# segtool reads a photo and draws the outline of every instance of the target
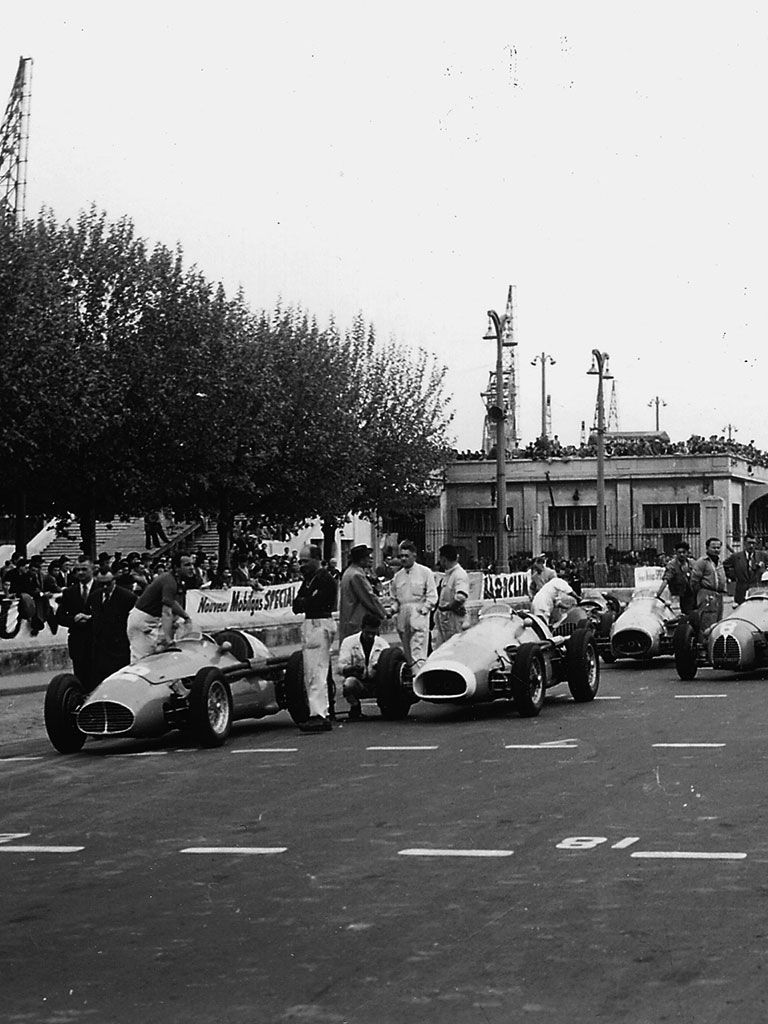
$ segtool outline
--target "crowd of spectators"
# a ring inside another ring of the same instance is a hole
[[[752,440],[745,444],[724,436],[712,435],[708,438],[698,435],[693,435],[685,441],[671,441],[664,435],[648,435],[636,437],[620,436],[613,438],[608,434],[605,439],[605,453],[607,457],[719,454],[727,454],[743,459],[752,465],[768,467],[768,454],[757,448]],[[595,458],[597,453],[596,442],[591,440],[580,445],[563,445],[556,434],[553,438],[538,438],[523,448],[507,453],[508,459],[521,459],[542,460],[558,458]],[[487,451],[458,451],[453,454],[456,461],[473,461],[496,460],[496,446]]]

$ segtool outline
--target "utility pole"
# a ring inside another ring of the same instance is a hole
[[[655,405],[655,429],[658,434],[660,429],[659,406],[666,407],[667,403],[663,399],[658,396],[656,396],[647,403],[649,408]]]
[[[546,353],[542,352],[531,360],[531,365],[534,366],[541,363],[541,439],[547,439],[547,403],[546,380],[546,364],[555,365],[556,360]]]
[[[488,326],[484,339],[496,342],[496,375],[495,402],[488,405],[486,423],[494,423],[496,428],[496,572],[506,572],[508,568],[508,540],[506,528],[507,502],[506,473],[506,421],[512,409],[507,407],[503,379],[504,347],[512,348],[515,344],[513,335],[508,329],[508,312],[501,318],[495,310],[488,310]]]
[[[723,433],[727,432],[728,436],[728,440],[730,443],[733,439],[733,434],[738,433],[738,428],[734,427],[732,424],[728,423],[723,429]]]
[[[587,374],[598,376],[596,411],[597,415],[597,472],[596,487],[597,493],[596,522],[596,531],[595,586],[605,586],[607,582],[605,519],[605,483],[604,476],[605,444],[604,381],[612,378],[608,364],[609,354],[593,348],[592,353],[592,364]]]

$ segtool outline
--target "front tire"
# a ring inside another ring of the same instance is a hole
[[[44,705],[44,722],[49,739],[56,750],[65,754],[81,751],[87,737],[77,726],[76,716],[86,697],[77,678],[69,672],[55,675],[47,687]]]
[[[597,694],[599,688],[600,674],[600,662],[596,647],[591,633],[585,631],[574,634],[569,641],[567,651],[567,678],[569,689],[573,698],[577,702],[588,702],[593,700]]]
[[[376,683],[377,703],[382,717],[387,720],[404,720],[408,715],[412,702],[411,692],[406,688],[404,679],[408,671],[405,655],[401,648],[391,647],[381,653],[376,668]]]
[[[677,626],[673,635],[673,646],[675,667],[680,679],[684,681],[692,681],[696,676],[698,668],[696,652],[696,632],[689,621],[683,620]]]
[[[233,714],[232,699],[230,689],[221,671],[215,668],[206,668],[199,671],[193,680],[189,698],[189,727],[196,740],[202,745],[208,747],[216,747],[225,744],[231,730]]]
[[[303,650],[298,650],[289,656],[283,680],[283,690],[286,708],[295,724],[300,725],[306,722],[309,718],[309,708],[304,679]]]
[[[545,674],[543,660],[536,644],[522,644],[518,651],[511,671],[511,690],[516,710],[521,717],[537,717],[543,707],[545,691]]]

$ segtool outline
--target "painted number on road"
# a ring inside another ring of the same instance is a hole
[[[568,850],[592,850],[608,842],[607,837],[595,836],[574,836],[567,837],[556,844],[556,848]],[[611,849],[624,849],[628,847],[639,840],[640,837],[628,836],[611,845]]]

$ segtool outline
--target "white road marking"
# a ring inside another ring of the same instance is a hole
[[[248,754],[253,753],[284,753],[297,752],[299,748],[244,748],[240,749],[231,750],[231,753],[236,754],[240,754],[244,753]]]
[[[0,764],[14,762],[34,761],[38,760],[43,759],[43,755],[37,756],[20,756],[0,758]]]
[[[568,739],[566,740],[552,741],[535,744],[509,744],[505,745],[505,749],[529,750],[547,750],[572,749],[578,747],[578,740]]]
[[[680,859],[703,860],[737,860],[746,859],[747,854],[740,852],[710,852],[688,851],[635,851],[629,856],[640,859]]]
[[[0,833],[0,844],[5,843],[9,843],[17,839],[28,838],[32,833]]]
[[[726,694],[677,694],[674,699],[702,699],[725,698],[729,695]]]
[[[603,696],[596,696],[593,700],[622,700],[621,696],[615,695],[607,695]]]
[[[423,746],[372,746],[366,747],[366,751],[414,751],[437,750],[439,746],[435,745],[427,745]]]
[[[680,743],[656,743],[651,746],[658,748],[721,748],[725,746],[725,743],[709,743],[687,742],[682,742]]]
[[[627,848],[637,842],[638,842],[640,837],[634,837],[630,836],[623,839],[619,841],[611,846],[612,849],[623,849]]]
[[[514,851],[509,850],[435,849],[429,849],[411,848],[398,851],[399,855],[417,857],[459,857],[492,858],[507,857],[513,855]]]
[[[105,755],[111,757],[141,757],[164,756],[168,754],[168,750],[163,750],[161,751],[147,751],[111,754]]]
[[[194,847],[182,849],[179,853],[186,854],[231,854],[264,855],[280,854],[287,851],[287,847]]]
[[[45,853],[64,854],[69,853],[80,852],[85,848],[82,846],[53,846],[31,845],[0,845],[0,853]]]

